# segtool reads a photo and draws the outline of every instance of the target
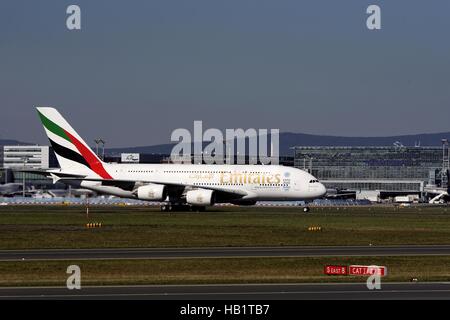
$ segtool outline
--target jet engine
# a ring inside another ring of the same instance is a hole
[[[138,199],[142,200],[155,201],[163,201],[167,198],[167,193],[166,186],[157,184],[148,184],[150,185],[145,185],[140,187],[136,189],[135,194],[136,194]]]
[[[201,189],[197,190],[192,190],[187,192],[186,195],[186,202],[189,204],[199,206],[205,206],[214,205],[215,201],[214,191],[212,190]]]

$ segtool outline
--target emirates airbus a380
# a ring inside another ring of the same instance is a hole
[[[55,108],[39,107],[37,111],[60,165],[60,169],[46,170],[46,175],[52,178],[54,183],[61,182],[77,187],[89,189],[99,193],[112,195],[120,197],[160,202],[164,203],[161,207],[161,211],[169,211],[176,208],[185,207],[200,211],[216,203],[230,203],[240,205],[253,205],[258,201],[279,201],[310,200],[324,196],[327,189],[314,177],[305,171],[294,168],[275,165],[224,165],[182,164],[128,164],[108,163],[104,162],[96,155]],[[306,206],[303,211],[310,211]]]

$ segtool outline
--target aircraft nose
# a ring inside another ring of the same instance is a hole
[[[319,197],[324,197],[322,196],[326,195],[327,191],[325,186],[321,183],[319,185]]]

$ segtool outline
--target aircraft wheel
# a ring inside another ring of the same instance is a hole
[[[303,211],[304,213],[308,213],[310,210],[310,208],[308,207],[303,207]]]

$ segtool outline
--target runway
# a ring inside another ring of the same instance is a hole
[[[124,300],[128,299],[139,300],[145,299],[162,300],[332,300],[336,299],[345,300],[386,299],[450,299],[450,283],[446,282],[436,283],[382,283],[381,290],[369,290],[364,283],[320,284],[267,284],[203,285],[178,285],[156,286],[117,286],[95,287],[83,287],[79,290],[69,290],[63,287],[0,288],[0,300],[11,299],[95,299],[119,299]]]
[[[333,247],[327,246],[303,246],[269,247],[216,247],[194,248],[123,248],[101,249],[53,249],[23,250],[0,250],[0,261],[33,261],[56,260],[107,260],[130,259],[170,259],[193,258],[222,258],[269,257],[302,257],[349,256],[417,256],[450,255],[450,245],[434,245],[430,246],[337,246]]]

